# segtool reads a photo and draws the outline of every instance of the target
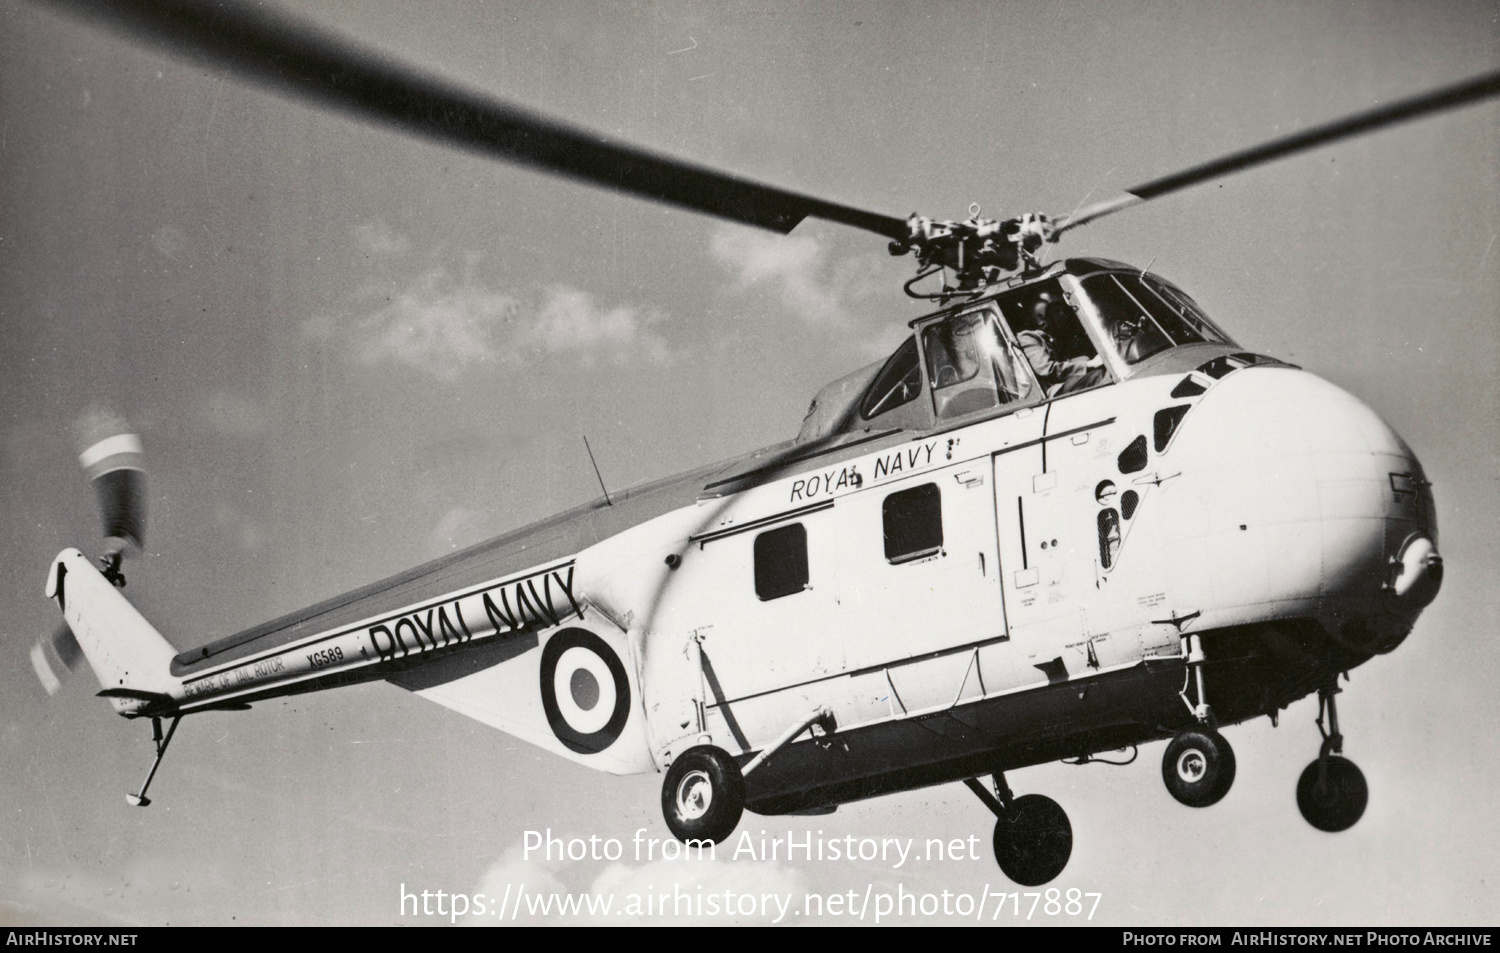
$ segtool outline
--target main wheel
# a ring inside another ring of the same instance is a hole
[[[1029,794],[1015,799],[997,821],[993,837],[993,847],[997,863],[1008,878],[1022,886],[1037,886],[1051,881],[1061,873],[1069,859],[1073,842],[1071,826],[1065,811],[1053,799],[1037,794]]]
[[[662,789],[662,804],[665,821],[672,834],[680,841],[706,840],[718,843],[729,837],[742,817],[746,797],[743,777],[737,764],[725,751],[712,746],[697,746],[687,750],[674,761],[667,772]]]
[[[1163,757],[1162,770],[1164,782],[1170,794],[1182,804],[1193,807],[1206,807],[1218,802],[1226,795],[1234,780],[1236,768],[1235,756],[1227,740],[1211,729],[1192,729],[1180,733],[1169,742]]]
[[[1330,833],[1343,831],[1353,826],[1361,817],[1367,805],[1368,789],[1364,776],[1356,764],[1340,756],[1334,755],[1310,763],[1300,777],[1296,793],[1298,806],[1304,818],[1315,828]]]

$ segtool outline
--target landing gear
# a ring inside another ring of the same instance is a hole
[[[1220,801],[1227,793],[1235,777],[1236,763],[1232,748],[1218,732],[1207,728],[1188,730],[1180,733],[1169,742],[1163,757],[1162,769],[1163,779],[1169,792],[1178,802],[1191,807],[1207,807]]]
[[[175,715],[164,737],[160,717],[152,717],[153,740],[156,750],[156,756],[139,793],[126,795],[127,802],[133,806],[144,807],[151,805],[151,801],[145,794],[158,769],[182,716]]]
[[[977,779],[968,779],[964,782],[997,816],[992,842],[997,863],[1006,876],[1021,886],[1039,886],[1056,878],[1065,867],[1070,857],[1073,840],[1071,826],[1065,811],[1053,799],[1035,793],[1014,798],[1000,773],[994,777],[995,795],[991,795]]]
[[[1331,685],[1319,690],[1319,713],[1316,723],[1323,738],[1318,759],[1308,765],[1299,779],[1296,796],[1299,809],[1308,823],[1319,830],[1332,833],[1347,830],[1359,820],[1367,806],[1368,788],[1363,774],[1355,764],[1342,756],[1342,736],[1339,731],[1335,698],[1339,691],[1336,681]]]
[[[1198,727],[1181,732],[1170,741],[1164,753],[1162,767],[1163,780],[1170,794],[1182,804],[1192,807],[1206,807],[1216,803],[1228,793],[1235,777],[1236,763],[1233,751],[1226,739],[1212,728],[1213,716],[1207,701],[1203,669],[1206,658],[1198,634],[1183,635],[1186,678],[1180,696],[1198,723]],[[1196,702],[1188,700],[1188,688],[1190,684],[1194,687]]]
[[[680,841],[699,840],[722,842],[730,836],[741,818],[746,800],[744,780],[737,763],[724,751],[716,747],[704,745],[688,749],[673,761],[665,777],[662,793],[662,804],[665,821],[672,834]]]

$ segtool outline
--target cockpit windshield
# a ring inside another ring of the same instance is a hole
[[[1106,337],[1126,364],[1135,364],[1155,354],[1173,347],[1196,343],[1232,344],[1224,334],[1214,327],[1194,301],[1179,290],[1149,275],[1113,272],[1086,277],[1081,281],[1082,288],[1095,305],[1103,322]]]
[[[949,418],[985,410],[1022,399],[1030,395],[1034,386],[1021,357],[1003,335],[993,311],[985,310],[960,314],[926,327],[922,333],[922,342],[934,391],[935,410],[939,418]]]

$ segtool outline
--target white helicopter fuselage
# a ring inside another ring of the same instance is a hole
[[[778,447],[728,469],[712,468],[576,511],[351,596],[176,657],[167,671],[123,675],[104,628],[148,625],[75,549],[60,555],[48,583],[118,711],[129,716],[183,714],[378,677],[577,762],[615,774],[662,771],[687,748],[712,744],[745,762],[817,711],[832,715],[821,733],[809,729],[746,780],[750,808],[767,812],[825,808],[843,801],[1167,737],[1195,717],[1184,683],[1190,635],[1201,636],[1214,717],[1222,723],[1270,714],[1405,637],[1426,600],[1437,539],[1429,488],[1416,457],[1370,408],[1310,373],[1224,346],[1180,347],[1148,374],[913,435],[874,427],[809,447]],[[154,665],[166,656],[142,643]]]

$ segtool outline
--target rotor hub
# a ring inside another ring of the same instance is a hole
[[[914,253],[918,263],[918,276],[906,285],[908,295],[921,298],[945,298],[953,294],[979,289],[1007,277],[1039,268],[1036,252],[1047,242],[1054,240],[1055,232],[1052,220],[1040,213],[1026,213],[1014,218],[999,220],[981,218],[979,204],[970,205],[969,218],[959,221],[940,221],[913,213],[907,220],[908,235],[889,243],[889,251],[894,257]],[[914,292],[911,285],[939,271],[944,271],[942,291],[931,293]]]

